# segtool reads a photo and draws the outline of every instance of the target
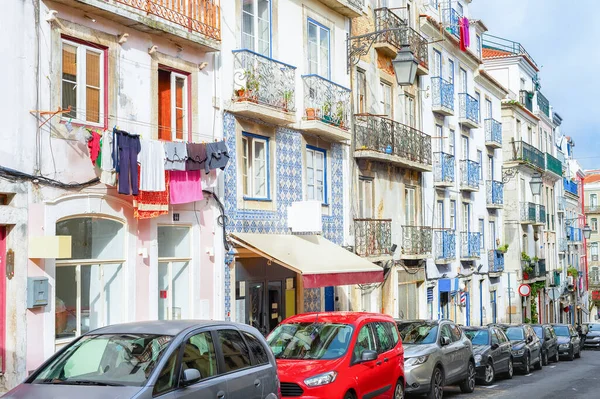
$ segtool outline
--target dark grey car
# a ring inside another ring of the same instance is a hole
[[[463,327],[464,334],[471,340],[473,346],[474,360],[475,360],[477,372],[477,379],[487,385],[494,384],[497,374],[502,373],[510,380],[513,376],[513,371],[512,344],[501,328],[493,326],[485,327]]]
[[[581,357],[582,345],[579,335],[573,326],[569,324],[552,324],[553,328],[558,339],[558,348],[560,357],[566,357],[570,361],[574,361],[572,359]]]
[[[115,325],[98,329],[82,336],[49,359],[23,383],[8,393],[5,397],[17,399],[50,397],[95,399],[118,398],[146,399],[159,397],[166,399],[184,398],[237,399],[266,399],[277,398],[279,386],[275,359],[263,337],[255,328],[242,324],[214,321],[155,321]]]
[[[542,357],[544,366],[548,365],[550,359],[551,361],[558,362],[559,361],[558,340],[554,330],[551,325],[547,324],[535,324],[531,326],[541,342],[542,346]]]

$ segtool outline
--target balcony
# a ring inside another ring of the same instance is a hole
[[[464,191],[469,191],[473,192],[479,190],[480,168],[481,167],[479,163],[474,161],[468,160],[460,160],[460,189]]]
[[[495,250],[488,250],[488,273],[493,277],[498,277],[498,275],[495,276],[490,274],[501,274],[504,270],[504,254],[500,253]]]
[[[479,101],[467,93],[459,93],[459,123],[470,128],[475,129],[479,127]]]
[[[524,163],[538,171],[544,171],[545,167],[545,158],[543,153],[531,145],[523,141],[512,141],[508,147],[507,145],[504,151],[505,160]]]
[[[557,207],[557,211],[560,213],[564,213],[566,209],[566,198],[563,196],[558,196],[556,199]]]
[[[488,180],[486,183],[486,188],[487,208],[492,209],[501,209],[503,206],[503,183],[499,181],[492,181]]]
[[[357,255],[364,257],[382,257],[391,255],[391,219],[372,219],[354,219],[355,239],[355,251]]]
[[[582,231],[580,228],[573,227],[571,226],[567,226],[566,231],[567,239],[569,243],[573,243],[573,244],[577,243],[581,243],[583,241],[582,238],[583,238]]]
[[[544,205],[535,204],[536,210],[536,217],[535,222],[534,224],[539,226],[542,225],[542,226],[546,224],[546,210]]]
[[[579,197],[578,190],[578,185],[577,183],[566,178],[563,179],[565,193],[569,194],[576,197]]]
[[[358,17],[362,15],[362,10],[364,6],[364,0],[317,0],[319,1],[340,14],[345,16],[349,18],[354,18]]]
[[[563,238],[559,238],[557,243],[558,249],[559,252],[563,252],[563,253],[567,251],[568,247],[567,243],[567,239]]]
[[[539,91],[538,90],[536,97],[537,97],[537,101],[538,109],[539,113],[543,113],[546,117],[550,118],[550,104],[548,99]]]
[[[598,205],[588,205],[590,206],[585,206],[585,213],[600,213],[600,206]]]
[[[439,77],[431,77],[432,91],[432,111],[443,115],[450,116],[454,115],[454,85]]]
[[[536,204],[534,203],[528,202],[524,202],[520,204],[521,214],[521,224],[532,224],[536,223],[536,215],[537,217],[536,208]]]
[[[431,255],[432,247],[432,231],[430,227],[412,226],[402,226],[403,233],[401,259],[423,259]]]
[[[433,162],[434,182],[434,186],[439,187],[450,187],[454,185],[455,177],[455,165],[454,156],[443,152],[437,152],[439,153],[434,153]]]
[[[484,121],[485,127],[485,145],[489,147],[494,149],[501,148],[502,144],[502,123],[499,122],[492,118],[489,118]]]
[[[480,258],[481,244],[481,233],[477,232],[461,232],[460,249],[460,257],[461,261],[475,260]]]
[[[446,229],[435,229],[433,233],[434,233],[434,243],[435,249],[434,253],[435,263],[438,264],[446,264],[451,262],[456,259],[456,233],[454,230]]]
[[[533,112],[533,93],[528,91],[522,90],[519,93],[519,102],[527,109],[531,112]]]
[[[423,172],[432,171],[431,137],[423,132],[385,117],[367,114],[356,114],[354,123],[355,137],[355,148],[354,157],[358,159],[366,159],[390,163],[407,168]]]
[[[553,273],[551,286],[556,287],[560,287],[561,283],[561,276],[560,272],[556,271],[553,272]]]
[[[537,66],[534,60],[531,56],[522,45],[518,42],[495,36],[488,34],[483,34],[482,47],[499,51],[503,52],[507,55],[523,56],[528,58],[532,64]]]
[[[533,281],[544,280],[546,275],[546,265],[544,259],[539,259],[538,262],[532,262],[526,267],[522,268],[523,276],[523,281]]]
[[[562,177],[562,169],[563,167],[561,161],[554,157],[548,153],[545,154],[546,162],[546,171],[551,173],[555,175],[555,176],[559,178]]]
[[[302,77],[304,84],[304,115],[300,123],[300,130],[302,130],[333,141],[345,141],[351,139],[350,126],[350,100],[351,90],[346,88],[317,75],[306,75]]]
[[[442,21],[447,31],[453,35],[457,38],[460,38],[459,20],[462,16],[458,11],[451,7],[448,7],[442,10]]]
[[[296,68],[264,56],[249,50],[234,50],[234,92],[230,109],[231,112],[248,117],[259,119],[275,124],[289,124],[295,122],[295,74]]]

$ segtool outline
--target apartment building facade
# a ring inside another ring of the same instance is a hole
[[[600,238],[598,230],[598,222],[600,219],[600,211],[598,203],[598,198],[600,195],[600,172],[597,170],[586,170],[584,181],[585,203],[585,215],[591,230],[591,234],[586,246],[588,263],[588,285],[589,305],[588,310],[590,311],[589,318],[590,322],[596,321],[600,317],[598,312],[600,308],[598,305],[600,298],[598,293],[600,290],[600,265],[598,249]]]

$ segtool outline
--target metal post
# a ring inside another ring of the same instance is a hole
[[[509,309],[509,323],[512,323],[512,306],[511,293],[511,289],[510,272],[507,272],[508,280],[508,291]]]

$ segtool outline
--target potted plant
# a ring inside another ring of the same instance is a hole
[[[316,119],[316,115],[315,108],[306,108],[305,113],[306,111],[306,116],[307,120],[312,120]]]
[[[498,246],[496,250],[498,253],[505,254],[507,251],[509,247],[509,245],[507,244],[503,244],[505,245]]]
[[[577,269],[574,267],[570,265],[569,266],[567,270],[567,275],[571,276],[575,278],[578,277],[579,273]]]
[[[530,275],[534,270],[533,266],[532,265],[528,263],[529,264],[524,264],[522,269],[523,275],[523,279],[525,280],[529,280],[530,276]]]
[[[252,70],[249,70],[245,72],[246,80],[247,97],[250,101],[254,102],[258,102],[258,93],[260,84],[256,76]]]
[[[537,256],[534,256],[531,260],[532,263],[538,263],[539,259]]]
[[[234,92],[237,101],[241,101],[244,99],[246,99],[246,88],[241,88],[234,91]]]
[[[336,105],[336,122],[337,126],[343,127],[344,107],[344,105],[342,101],[338,101],[338,103]]]
[[[293,97],[293,93],[291,90],[287,90],[283,92],[283,108],[285,112],[288,112],[288,106]]]
[[[328,100],[324,103],[323,108],[323,110],[322,121],[326,123],[332,123],[333,119],[331,114],[331,110],[332,104],[330,100]]]

